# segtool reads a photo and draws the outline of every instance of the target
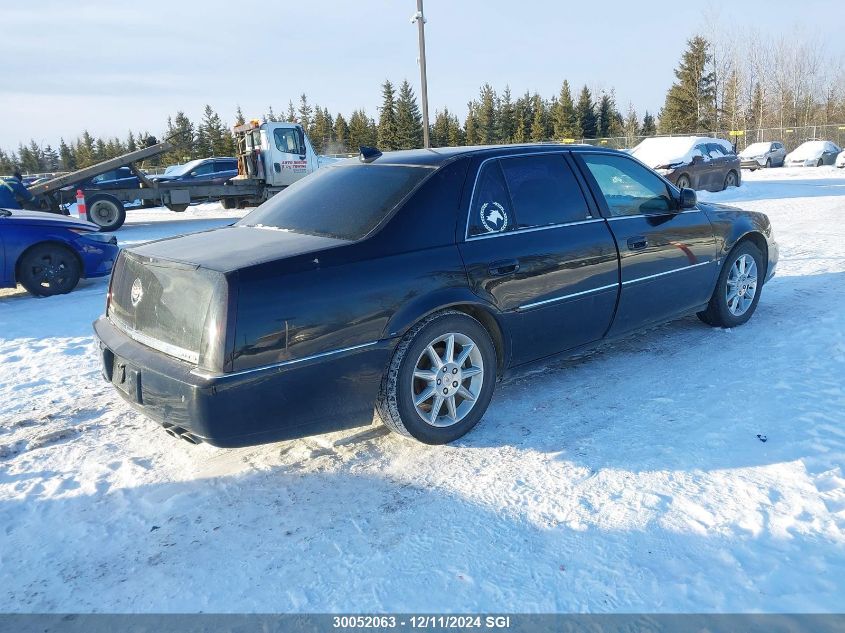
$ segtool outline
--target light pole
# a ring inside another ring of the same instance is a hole
[[[423,0],[417,0],[417,12],[411,17],[411,23],[416,22],[418,27],[419,47],[419,59],[421,79],[421,95],[422,107],[423,129],[423,141],[425,149],[430,147],[427,89],[426,61],[425,52],[425,40],[424,25],[426,21],[423,12]]]

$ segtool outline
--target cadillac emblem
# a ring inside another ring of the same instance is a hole
[[[142,284],[140,278],[136,278],[133,283],[131,289],[130,297],[131,303],[133,307],[137,307],[141,301],[143,297],[143,289]]]

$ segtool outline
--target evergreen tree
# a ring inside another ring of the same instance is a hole
[[[240,105],[237,105],[236,111],[235,124],[237,126],[245,124],[245,119]]]
[[[186,115],[182,111],[178,111],[173,119],[168,118],[168,122],[166,136],[169,141],[175,148],[166,155],[166,160],[171,163],[185,163],[196,157],[196,151],[195,144],[196,138],[194,125]]]
[[[127,152],[132,152],[138,149],[137,143],[134,135],[131,129],[128,134],[126,145]]]
[[[749,107],[749,111],[746,118],[758,129],[763,127],[765,119],[766,112],[762,86],[759,81],[755,83],[752,98]],[[757,140],[764,140],[759,138]]]
[[[579,135],[576,129],[576,116],[575,107],[568,81],[564,80],[554,109],[553,118],[553,135],[556,140],[573,139]]]
[[[597,132],[599,138],[607,138],[613,135],[611,132],[614,125],[615,105],[611,96],[607,93],[603,92],[598,106],[597,121]]]
[[[479,94],[479,99],[476,110],[476,116],[478,143],[484,145],[493,144],[497,142],[496,107],[497,97],[495,92],[488,82],[481,87]]]
[[[515,107],[513,102],[510,87],[506,86],[499,101],[498,111],[496,115],[497,132],[496,135],[499,142],[504,143],[512,143],[515,135],[517,124]]]
[[[300,97],[300,104],[298,112],[298,122],[307,132],[310,128],[313,111],[312,107],[308,104],[307,97],[303,92]]]
[[[264,115],[265,121],[266,122],[274,122],[278,121],[278,120],[271,104],[269,107],[268,105],[268,112]]]
[[[314,114],[311,126],[307,131],[316,152],[321,154],[331,141],[330,127],[326,118],[326,113],[318,104],[314,109]]]
[[[516,124],[513,137],[513,142],[518,144],[527,143],[530,138],[530,130],[533,117],[531,110],[530,100],[530,96],[527,92],[517,99],[514,106]]]
[[[576,110],[576,114],[577,128],[579,132],[579,136],[584,139],[591,139],[596,138],[597,128],[597,123],[594,104],[590,90],[584,85],[578,99]]]
[[[60,139],[59,149],[60,165],[63,170],[68,171],[72,171],[77,169],[77,165],[76,158],[72,149],[65,142],[63,138]]]
[[[714,105],[716,93],[714,73],[709,70],[711,57],[709,41],[700,36],[696,36],[688,41],[687,49],[683,54],[680,64],[675,71],[676,81],[668,91],[660,118],[660,129],[666,133],[690,133],[711,130],[715,123]]]
[[[422,118],[415,94],[409,82],[405,79],[400,86],[396,106],[396,132],[398,149],[413,149],[422,147],[423,139]]]
[[[468,109],[464,127],[465,131],[465,144],[469,146],[479,145],[479,137],[477,117],[476,114],[477,104],[471,101],[467,105],[467,109]]]
[[[108,156],[107,147],[105,141],[101,138],[97,138],[95,143],[94,158],[95,162],[99,162],[105,160]]]
[[[382,85],[382,103],[378,125],[378,147],[383,151],[388,151],[398,149],[398,141],[396,102],[396,96],[394,86],[388,79]]]
[[[346,152],[349,148],[349,126],[341,113],[339,113],[335,119],[334,124],[334,138],[339,152]]]
[[[627,147],[632,147],[636,144],[640,129],[638,116],[632,103],[629,103],[628,112],[623,124],[623,133],[625,137],[625,143]]]
[[[643,120],[642,126],[640,130],[640,135],[645,136],[653,136],[657,134],[657,129],[654,118],[647,110],[644,115]]]
[[[532,99],[533,118],[530,130],[530,142],[540,142],[548,140],[548,136],[546,126],[546,107],[544,101],[536,93]]]
[[[296,112],[292,100],[289,100],[289,103],[287,113],[287,122],[296,123],[297,121]]]
[[[38,152],[33,152],[31,148],[20,143],[18,149],[18,153],[20,169],[25,173],[37,173],[40,169],[40,164]]]
[[[0,150],[0,174],[10,174],[19,169],[17,162],[17,158],[14,153],[8,154],[1,149]]]
[[[219,115],[212,109],[210,105],[206,105],[203,114],[203,118],[198,127],[197,138],[197,153],[203,156],[225,156],[231,154],[232,144],[229,138],[231,136]]]
[[[86,129],[84,130],[81,138],[77,140],[75,154],[78,168],[83,168],[94,164],[95,142],[93,138]]]
[[[373,146],[377,144],[377,140],[373,130],[374,126],[371,120],[366,114],[365,110],[355,110],[350,117],[349,126],[349,139],[348,144],[351,151],[358,151],[361,146]]]

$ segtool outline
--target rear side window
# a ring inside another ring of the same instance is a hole
[[[512,200],[518,228],[525,228],[581,221],[590,217],[588,208],[575,177],[562,155],[556,154],[549,154],[502,159],[501,165]]]
[[[206,175],[214,172],[214,162],[207,162],[193,169],[190,173],[194,175]]]
[[[473,236],[506,232],[515,229],[515,219],[511,201],[498,160],[492,160],[484,163],[479,174],[471,205],[468,235]]]

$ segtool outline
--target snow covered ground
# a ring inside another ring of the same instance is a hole
[[[452,447],[428,447],[385,433],[380,426],[235,451],[190,445],[167,436],[156,424],[131,411],[101,379],[90,324],[103,309],[106,281],[87,282],[71,295],[39,300],[17,291],[0,298],[0,611],[114,612],[463,610],[639,612],[842,611],[845,582],[845,172],[823,168],[757,171],[738,189],[702,197],[769,213],[781,248],[781,263],[750,324],[734,330],[710,329],[692,316],[498,386],[492,405],[478,428]],[[207,204],[178,216],[163,210],[132,211],[118,238],[126,243],[223,224],[233,214]]]

